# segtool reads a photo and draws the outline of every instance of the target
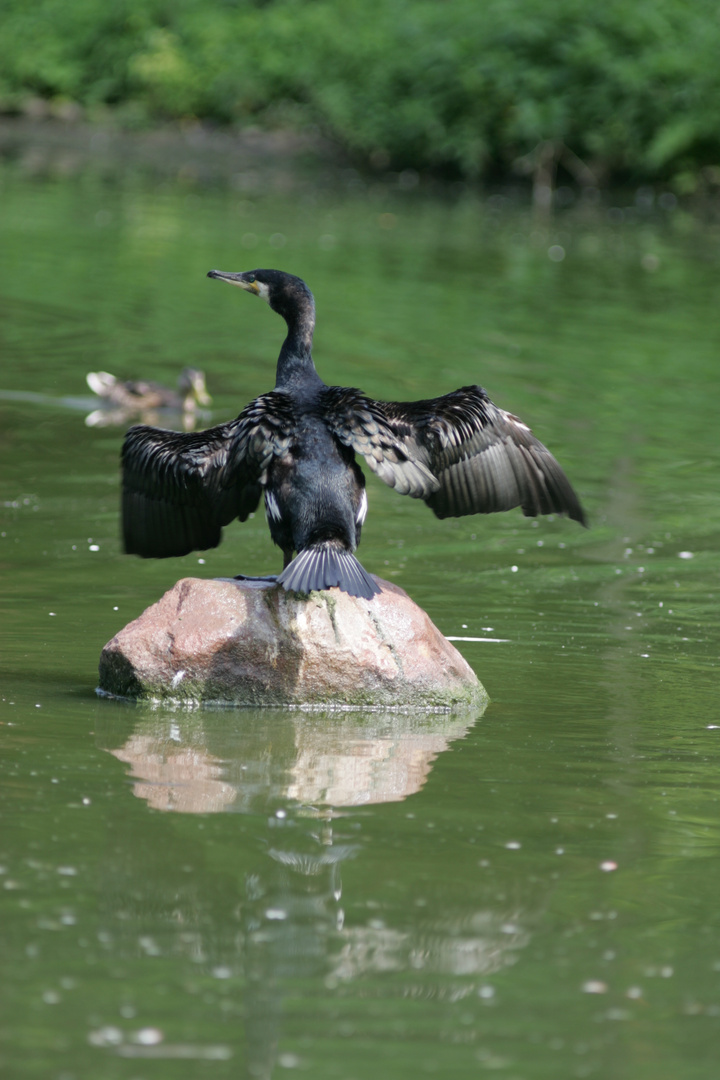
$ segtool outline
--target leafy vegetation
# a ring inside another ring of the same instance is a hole
[[[90,110],[114,105],[127,123],[191,117],[225,124],[299,127],[314,125],[356,155],[394,168],[437,169],[467,177],[506,171],[540,144],[568,148],[600,176],[647,178],[690,174],[720,165],[720,14],[714,0],[638,0],[631,5],[615,0],[598,5],[586,0],[489,0],[239,0],[34,0],[4,0],[0,24],[0,102],[6,110],[20,109],[29,96],[77,102]]]

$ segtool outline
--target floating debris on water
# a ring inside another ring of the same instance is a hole
[[[598,980],[589,980],[582,984],[582,991],[586,993],[595,994],[603,994],[607,992],[608,986],[605,982]]]
[[[446,640],[451,642],[455,641],[472,642],[508,643],[512,639],[501,639],[485,637],[455,636],[446,636]]]
[[[164,1034],[159,1028],[147,1027],[136,1032],[133,1037],[133,1041],[140,1045],[148,1046],[157,1045],[164,1040]]]

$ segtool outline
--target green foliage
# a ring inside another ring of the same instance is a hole
[[[469,177],[508,167],[540,142],[554,139],[606,173],[651,177],[720,163],[720,18],[715,0],[638,0],[632,5],[616,0],[599,5],[586,0],[490,0],[265,0],[116,0],[111,5],[99,0],[5,0],[0,20],[0,98],[10,107],[29,94],[73,99],[86,105],[133,103],[148,117],[177,118],[191,115],[224,123],[316,125],[352,152],[402,167],[439,168]]]

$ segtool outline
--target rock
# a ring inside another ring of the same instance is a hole
[[[117,696],[193,703],[210,702],[232,705],[268,705],[450,708],[461,704],[478,706],[487,702],[487,695],[468,663],[400,587],[378,579],[383,591],[371,600],[352,597],[336,588],[302,597],[266,582],[187,578],[180,581],[158,601],[116,635],[101,652],[99,691]]]

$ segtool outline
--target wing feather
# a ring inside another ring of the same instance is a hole
[[[182,555],[216,546],[220,543],[223,527],[236,517],[245,520],[258,504],[261,492],[260,479],[274,455],[281,455],[288,447],[294,428],[293,412],[287,393],[273,391],[254,400],[234,420],[197,433],[179,433],[142,425],[133,427],[127,432],[122,453],[122,509],[124,546],[127,553],[158,558]]]
[[[400,493],[423,499],[439,518],[503,511],[520,506],[526,516],[551,513],[565,514],[586,525],[585,514],[575,493],[557,460],[519,418],[495,406],[480,386],[467,386],[438,398],[413,402],[382,402],[369,399],[356,389],[328,388],[325,404],[330,424],[338,438],[364,456],[373,472]]]
[[[338,439],[364,457],[369,467],[387,484],[401,494],[407,494],[415,498],[425,498],[440,486],[430,467],[425,449],[417,440],[411,425],[404,430],[401,425],[393,427],[386,412],[386,404],[368,398],[360,391],[352,388],[328,387],[322,391],[320,402],[323,418]]]

